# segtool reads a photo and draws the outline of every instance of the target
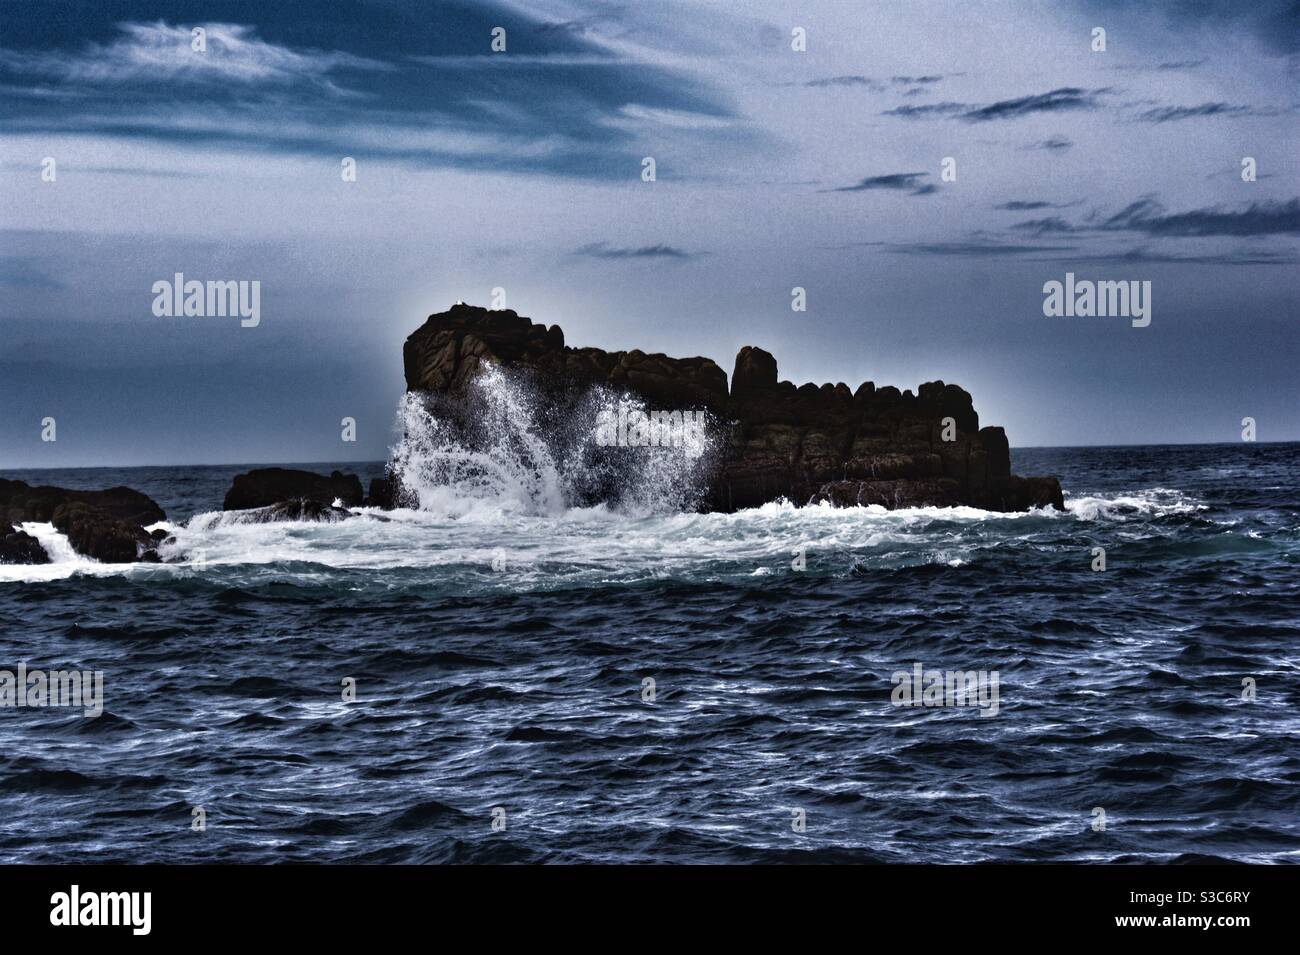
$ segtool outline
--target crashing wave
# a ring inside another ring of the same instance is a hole
[[[397,419],[403,438],[393,450],[391,464],[408,507],[455,517],[486,505],[504,512],[537,516],[556,516],[571,508],[602,504],[628,514],[663,514],[697,509],[707,489],[707,476],[717,444],[716,423],[701,411],[686,423],[703,422],[698,428],[684,426],[681,411],[664,415],[638,398],[597,386],[561,408],[545,404],[523,381],[489,365],[462,396],[456,398],[411,392],[403,396]]]

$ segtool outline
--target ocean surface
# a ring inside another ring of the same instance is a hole
[[[1016,472],[1060,476],[1068,510],[1005,515],[965,508],[894,511],[775,505],[728,515],[677,511],[648,485],[670,480],[654,468],[636,478],[647,485],[616,506],[567,507],[557,476],[530,459],[513,471],[496,459],[470,467],[427,445],[398,455],[420,488],[418,506],[331,523],[238,524],[218,512],[232,477],[249,466],[9,471],[2,476],[71,487],[133,486],[160,502],[175,536],[163,564],[103,565],[76,556],[48,525],[28,525],[58,558],[49,567],[0,567],[0,668],[103,670],[105,711],[96,719],[70,708],[0,708],[0,862],[759,862],[1184,861],[1298,862],[1300,846],[1300,444],[1014,450]],[[997,672],[997,705],[895,706],[900,679],[925,670]],[[310,465],[379,475],[380,463]],[[1106,570],[1093,570],[1095,547],[1106,549]]]

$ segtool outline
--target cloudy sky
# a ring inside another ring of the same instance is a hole
[[[1299,439],[1300,13],[1292,0],[1174,0],[1131,6],[1112,0],[1042,2],[675,0],[648,2],[397,0],[327,3],[148,0],[8,0],[0,19],[0,467],[381,459],[392,442],[404,337],[457,299],[486,305],[496,286],[519,313],[563,327],[569,343],[713,357],[729,372],[739,346],[756,343],[776,354],[785,379],[913,386],[938,377],[969,389],[984,422],[1005,425],[1014,446],[1239,440],[1242,417],[1255,417],[1261,441]],[[235,318],[156,318],[151,285],[178,272],[195,279],[261,281],[261,325],[244,329]],[[1152,322],[1043,316],[1043,284],[1069,272],[1082,279],[1151,281]],[[358,419],[358,443],[340,443],[341,417]],[[39,440],[44,416],[57,418],[58,441]],[[791,311],[793,287],[807,289],[807,312]],[[340,176],[342,157],[356,159],[356,182]],[[491,51],[493,28],[505,28],[506,52]],[[642,181],[642,158],[655,158],[656,181]],[[1255,159],[1256,181],[1242,181],[1242,158]],[[206,52],[191,49],[193,28],[206,31]],[[1094,52],[1094,27],[1106,29],[1106,51]]]

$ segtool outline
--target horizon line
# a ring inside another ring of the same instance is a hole
[[[150,463],[115,465],[84,465],[80,464],[48,465],[29,467],[10,467],[0,470],[0,478],[5,472],[28,471],[95,470],[147,468],[212,467],[289,467],[386,464],[389,459],[381,458],[366,458],[362,459],[340,459],[305,461],[261,461]],[[1139,443],[1059,445],[1022,445],[1009,447],[1010,452],[1025,450],[1066,450],[1237,446],[1249,444],[1262,445],[1277,445],[1300,444],[1300,438],[1286,440],[1245,442],[1241,441]]]

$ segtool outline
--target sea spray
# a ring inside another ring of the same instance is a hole
[[[559,515],[569,508],[603,504],[629,514],[665,514],[698,509],[708,488],[707,478],[716,461],[717,423],[704,412],[691,409],[689,440],[631,446],[603,441],[608,420],[653,420],[657,410],[648,408],[642,399],[598,386],[560,404],[544,401],[526,381],[489,365],[460,397],[408,392],[399,406],[398,423],[404,437],[393,450],[391,466],[405,495],[403,506],[455,516],[477,507],[491,506],[506,512],[538,516]]]
[[[559,514],[566,508],[559,471],[547,443],[537,433],[531,402],[523,387],[508,380],[501,370],[490,365],[473,383],[457,408],[450,399],[413,392],[403,396],[397,416],[403,437],[392,453],[392,471],[398,476],[407,507],[454,514],[478,503],[490,502],[507,511],[538,515]]]

